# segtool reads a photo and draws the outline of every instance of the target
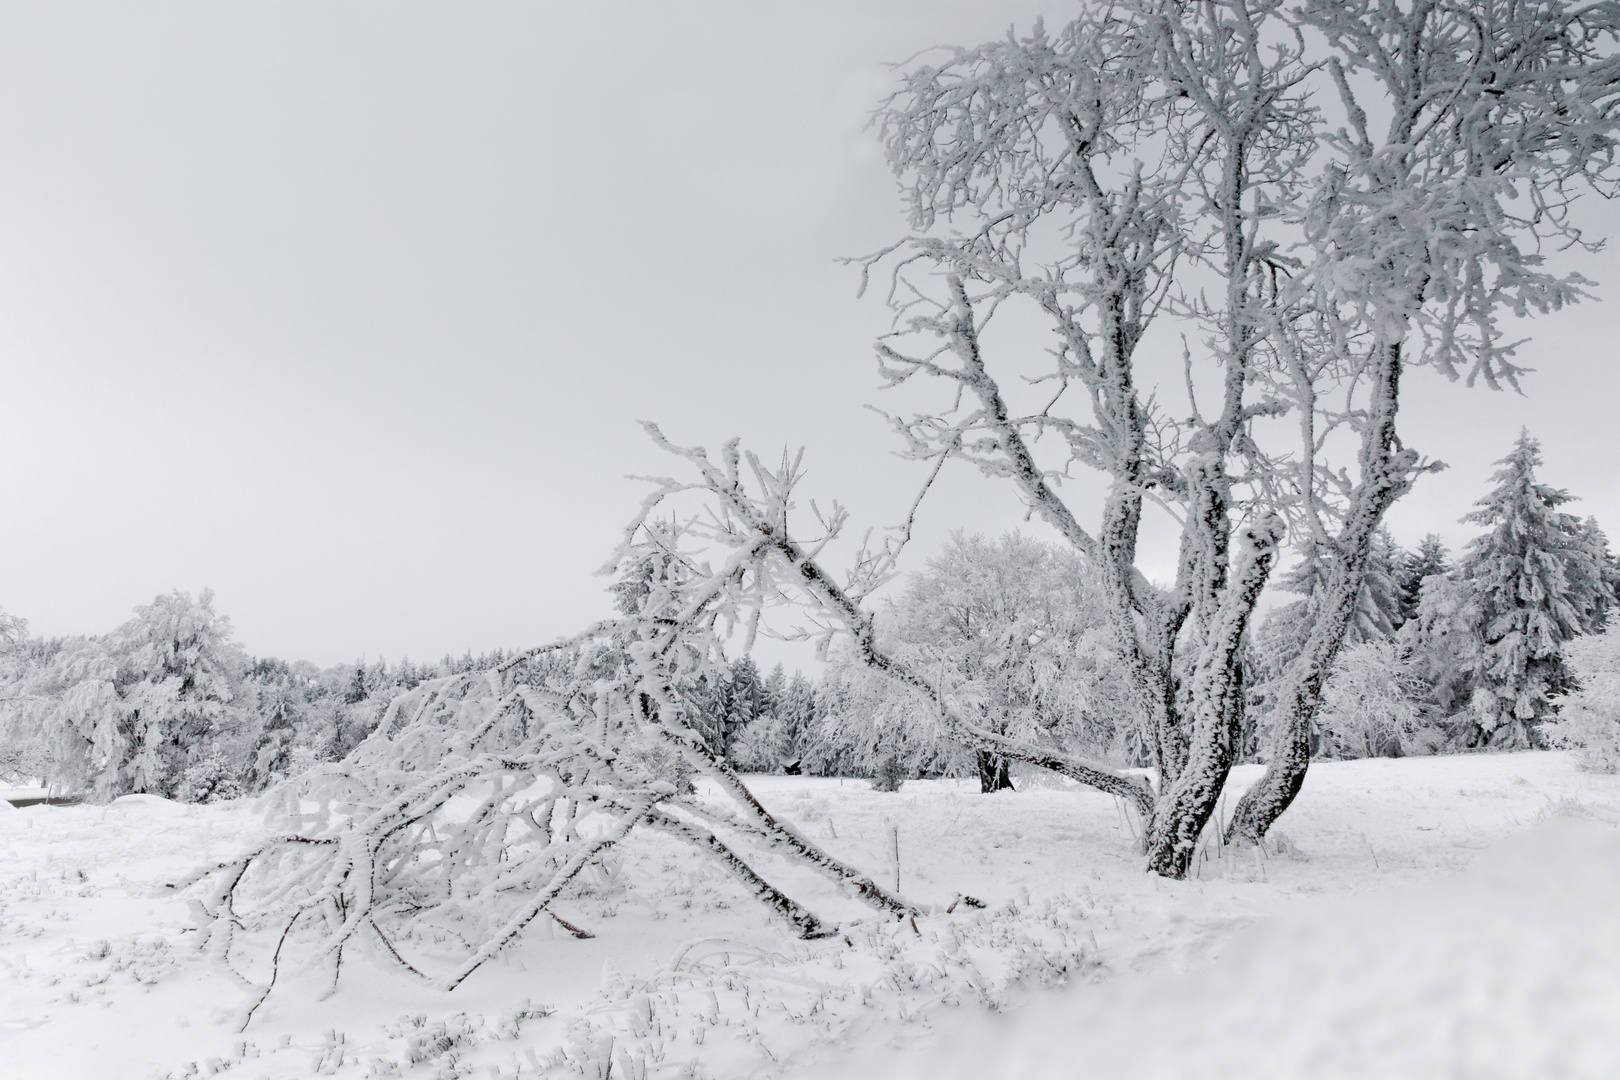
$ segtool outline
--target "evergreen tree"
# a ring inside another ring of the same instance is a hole
[[[365,700],[369,694],[368,681],[368,675],[364,660],[356,661],[344,688],[342,700],[344,704],[349,705],[357,704]]]
[[[1433,709],[1439,718],[1452,717],[1469,701],[1482,652],[1479,607],[1465,582],[1454,572],[1428,575],[1422,582],[1416,612],[1403,628],[1401,637],[1402,651],[1411,661]]]
[[[701,737],[712,752],[723,757],[725,753],[725,726],[727,711],[727,692],[725,683],[707,674],[700,674],[689,686],[682,688],[682,702],[685,712],[686,723]]]
[[[783,664],[777,663],[763,683],[758,683],[758,705],[754,716],[741,727],[733,729],[727,756],[737,769],[749,772],[780,773],[795,759],[796,731],[785,713],[791,704],[788,699],[789,682]]]
[[[796,774],[804,770],[808,742],[812,738],[816,715],[814,683],[801,672],[796,670],[787,685],[777,707],[783,724],[786,747],[786,755],[783,764],[786,771]]]
[[[778,662],[762,685],[761,691],[762,695],[761,708],[764,713],[773,716],[780,716],[788,682],[783,663]]]
[[[1423,582],[1428,577],[1444,575],[1451,571],[1449,552],[1437,534],[1429,533],[1424,536],[1415,552],[1403,552],[1395,570],[1395,582],[1398,590],[1402,624],[1416,617],[1421,599]]]
[[[1602,633],[1608,624],[1610,613],[1615,609],[1615,598],[1620,596],[1620,564],[1612,552],[1606,535],[1594,517],[1589,516],[1579,525],[1577,535],[1580,543],[1591,553],[1599,582],[1581,581],[1581,591],[1591,599],[1583,617],[1583,631],[1588,634]]]
[[[1537,727],[1552,709],[1551,698],[1575,688],[1565,664],[1559,647],[1569,639],[1597,628],[1597,622],[1615,601],[1612,564],[1601,531],[1556,508],[1572,500],[1568,492],[1536,481],[1535,469],[1542,464],[1539,443],[1524,431],[1492,477],[1496,485],[1463,520],[1489,529],[1468,544],[1458,572],[1477,610],[1478,657],[1471,660],[1474,689],[1461,734],[1467,743],[1526,747],[1540,743]]]
[[[722,732],[724,752],[729,758],[734,742],[748,726],[763,715],[764,689],[757,667],[750,656],[744,655],[730,665],[730,677],[724,689],[724,706]]]
[[[307,702],[303,688],[291,674],[284,662],[277,662],[282,670],[260,674],[256,671],[251,680],[252,702],[260,721],[259,733],[254,748],[248,779],[254,789],[261,790],[291,771],[292,753],[299,722],[303,719]]]
[[[1404,619],[1401,604],[1401,592],[1397,578],[1404,555],[1386,529],[1381,529],[1375,534],[1370,548],[1365,577],[1354,618],[1346,632],[1344,646],[1350,646],[1367,641],[1389,640]],[[1331,559],[1313,543],[1303,554],[1301,562],[1280,577],[1278,584],[1285,590],[1303,596],[1314,615],[1314,599],[1320,595],[1328,580]],[[1307,618],[1304,631],[1308,634],[1310,622]]]
[[[1246,716],[1241,738],[1244,754],[1253,753],[1268,723],[1290,667],[1304,651],[1318,617],[1321,595],[1328,583],[1331,558],[1313,543],[1298,564],[1280,577],[1280,587],[1303,598],[1271,609],[1253,630],[1245,662],[1245,681],[1252,714]],[[1387,529],[1380,529],[1374,536],[1355,613],[1346,631],[1343,646],[1350,650],[1362,644],[1389,642],[1408,617],[1404,592],[1405,569],[1411,556],[1400,549]]]

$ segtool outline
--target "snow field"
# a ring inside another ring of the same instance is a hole
[[[235,974],[197,949],[188,899],[163,886],[204,862],[230,857],[266,828],[250,805],[184,806],[137,795],[104,807],[33,807],[0,814],[0,1056],[6,1074],[80,1078],[232,1076],[755,1077],[833,1070],[845,1075],[1033,1076],[1092,1060],[1098,1075],[1251,1075],[1620,1075],[1619,1039],[1598,1018],[1620,1014],[1613,896],[1620,892],[1620,779],[1581,772],[1561,753],[1319,763],[1267,854],[1206,848],[1191,880],[1176,884],[1142,873],[1123,810],[1108,796],[1056,786],[982,797],[968,781],[909,782],[899,794],[872,793],[863,781],[754,777],[755,792],[816,842],[892,885],[898,839],[900,888],[909,898],[946,907],[964,893],[985,903],[900,923],[878,915],[808,871],[745,848],[745,858],[843,932],[825,941],[796,941],[709,861],[660,834],[637,832],[557,906],[559,914],[597,935],[583,942],[542,924],[449,995],[423,984],[370,945],[350,952],[330,997],[330,970],[289,944],[274,990],[242,1032],[240,1020],[268,977],[269,941],[239,939]],[[447,942],[403,942],[423,964],[448,958]],[[915,1065],[884,1061],[893,1047],[907,1048]]]
[[[1545,823],[1488,851],[1466,874],[1363,896],[1299,905],[1232,937],[1211,969],[1191,975],[1132,977],[1074,988],[1001,1018],[972,1018],[941,1043],[907,1059],[869,1044],[821,1075],[887,1076],[899,1080],[1078,1076],[1296,1078],[1451,1078],[1471,1080],[1620,1077],[1620,840],[1612,826],[1565,818]]]

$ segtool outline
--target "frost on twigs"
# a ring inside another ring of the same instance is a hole
[[[443,989],[452,989],[536,921],[555,920],[575,936],[590,936],[551,910],[580,872],[638,829],[653,828],[690,844],[721,864],[755,898],[807,939],[832,933],[818,918],[757,873],[733,845],[741,844],[808,865],[882,912],[911,916],[922,911],[826,852],[767,810],[691,726],[695,689],[726,661],[720,646],[740,625],[752,633],[765,606],[780,597],[789,577],[807,581],[823,572],[787,536],[786,511],[795,471],[764,469],[750,457],[754,494],[745,489],[741,454],[731,444],[716,465],[700,450],[675,449],[653,430],[658,442],[698,467],[697,482],[657,481],[610,566],[620,616],[489,669],[428,681],[393,701],[375,732],[344,759],[285,783],[267,798],[279,834],[235,859],[203,870],[192,880],[197,928],[206,947],[228,965],[253,960],[245,977],[257,995],[242,1017],[244,1026],[294,953],[327,962],[335,985],[346,950],[359,940]],[[695,490],[702,513],[687,520],[653,518]],[[714,783],[731,807],[698,798],[689,782],[694,772]],[[855,586],[881,578],[887,563],[880,553],[856,567]],[[834,534],[839,514],[822,520]]]

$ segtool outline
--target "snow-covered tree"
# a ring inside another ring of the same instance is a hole
[[[63,638],[35,657],[17,690],[8,723],[42,750],[43,773],[48,783],[106,799],[134,791],[198,801],[234,795],[251,759],[253,726],[237,695],[244,659],[230,636],[229,620],[214,612],[208,591],[197,599],[176,590],[136,609],[136,616],[106,636]]]
[[[950,730],[929,702],[898,689],[892,681],[866,667],[857,658],[835,650],[820,685],[819,753],[821,770],[886,782],[881,789],[894,790],[896,782],[917,777],[966,774],[975,767],[975,753],[951,738]]]
[[[116,690],[125,710],[124,722],[130,757],[120,766],[129,791],[188,797],[188,801],[203,801],[213,795],[224,777],[241,774],[240,761],[234,768],[229,757],[245,758],[244,748],[234,745],[241,737],[242,713],[235,705],[236,687],[245,658],[231,638],[229,619],[214,612],[211,591],[205,590],[198,599],[176,590],[136,609],[136,616],[111,634],[108,645],[118,664]]]
[[[1567,491],[1538,482],[1534,471],[1542,462],[1539,444],[1524,431],[1492,477],[1496,485],[1463,520],[1489,530],[1468,544],[1457,573],[1474,606],[1472,628],[1479,642],[1467,652],[1463,668],[1472,678],[1472,697],[1463,723],[1465,741],[1500,746],[1530,746],[1539,742],[1538,726],[1553,708],[1551,699],[1575,688],[1561,651],[1565,641],[1599,629],[1614,596],[1608,581],[1612,568],[1602,535],[1579,518],[1556,508],[1572,500]]]
[[[785,771],[796,774],[803,771],[809,733],[816,720],[816,692],[814,683],[801,671],[794,671],[776,705],[777,714],[783,725],[788,750],[782,764]]]
[[[881,911],[906,916],[924,911],[820,848],[761,804],[732,767],[685,720],[686,687],[727,667],[721,646],[795,589],[820,598],[823,611],[855,611],[854,593],[836,585],[785,528],[796,472],[790,464],[775,472],[747,459],[758,483],[745,486],[742,457],[733,444],[715,461],[701,450],[674,448],[652,429],[659,442],[695,467],[696,481],[663,480],[632,522],[613,564],[620,571],[658,556],[633,609],[552,645],[517,654],[497,667],[424,681],[392,702],[377,729],[342,762],[310,770],[283,786],[283,833],[196,878],[209,919],[204,936],[218,955],[229,956],[239,933],[260,931],[277,941],[311,939],[336,973],[346,947],[365,936],[410,970],[452,989],[542,915],[558,918],[552,907],[584,867],[641,828],[658,829],[691,845],[730,871],[747,891],[807,937],[827,934],[826,925],[746,863],[734,844],[753,845],[816,870]],[[685,792],[649,764],[654,747],[665,748],[716,785],[730,809]],[[678,530],[647,528],[651,515],[690,494],[708,507]],[[447,935],[466,947],[443,971],[428,971],[413,944],[422,937],[442,956]],[[854,578],[870,585],[886,577],[887,560],[857,565]],[[836,535],[841,514],[825,524]]]
[[[1334,555],[1320,545],[1310,545],[1297,564],[1278,577],[1278,587],[1302,598],[1271,609],[1252,633],[1253,672],[1246,680],[1250,702],[1267,712],[1272,710],[1290,675],[1292,666],[1300,660],[1320,619],[1320,606],[1330,587]],[[1350,622],[1344,629],[1343,646],[1390,640],[1404,620],[1398,574],[1405,557],[1386,530],[1379,530],[1369,551],[1361,591]]]
[[[1375,534],[1368,551],[1361,589],[1351,620],[1345,629],[1344,645],[1390,639],[1403,621],[1399,586],[1397,578],[1404,554],[1385,528]],[[1329,588],[1333,557],[1331,549],[1314,542],[1303,552],[1299,563],[1278,577],[1277,587],[1305,598],[1313,611]],[[1308,626],[1316,621],[1313,615],[1306,620]]]
[[[976,725],[986,730],[1101,758],[1122,756],[1125,746],[1140,743],[1129,689],[1122,679],[1097,575],[1071,552],[1014,533],[992,540],[958,532],[923,571],[912,575],[900,595],[878,612],[879,635],[886,647],[918,669],[933,672],[943,691],[974,711]],[[982,792],[1011,788],[1006,757],[979,749],[974,756]]]
[[[1612,180],[1615,82],[1608,70],[1616,25],[1604,5],[1498,0],[1476,5],[1242,1],[1122,0],[1091,5],[1057,33],[1042,28],[912,65],[879,120],[909,208],[912,233],[866,263],[887,274],[897,327],[877,347],[887,385],[938,386],[944,392],[894,423],[912,457],[940,463],[956,457],[1004,481],[1102,573],[1122,666],[1130,673],[1162,783],[1147,833],[1150,866],[1172,877],[1183,873],[1224,784],[1243,725],[1242,637],[1287,520],[1301,549],[1321,551],[1326,573],[1305,644],[1280,686],[1266,774],[1241,799],[1229,832],[1257,840],[1303,784],[1321,689],[1356,617],[1384,513],[1428,466],[1396,430],[1403,371],[1419,364],[1501,385],[1517,378],[1498,313],[1551,310],[1579,298],[1580,282],[1546,272],[1537,251],[1545,240],[1579,241],[1568,211],[1576,185]],[[1156,590],[1136,563],[1141,530],[1158,525],[1152,505],[1168,506],[1181,535],[1177,578]],[[1140,347],[1154,322],[1180,320],[1188,343],[1182,371],[1155,372]],[[1081,512],[1060,497],[1056,481],[1070,468],[1100,470],[1110,492],[1099,510]],[[999,336],[1018,311],[1051,327],[1049,364]],[[1294,428],[1297,447],[1262,445]],[[1188,407],[1162,405],[1173,386]]]
[[[1401,643],[1439,716],[1453,716],[1470,701],[1482,650],[1480,609],[1470,588],[1453,573],[1430,576],[1424,580],[1416,613],[1402,629]]]
[[[1576,576],[1572,584],[1574,593],[1588,598],[1587,608],[1582,614],[1582,625],[1586,633],[1597,633],[1608,624],[1611,615],[1616,609],[1616,597],[1620,597],[1620,561],[1612,551],[1606,534],[1594,517],[1587,516],[1573,532],[1577,542],[1591,554],[1590,564],[1584,560],[1571,565],[1571,573]],[[1589,580],[1580,576],[1588,572],[1595,574],[1595,578]]]
[[[1297,319],[1276,323],[1271,334],[1283,372],[1277,392],[1292,400],[1301,435],[1294,488],[1301,496],[1297,520],[1333,553],[1334,570],[1309,640],[1278,699],[1284,718],[1267,750],[1267,771],[1241,798],[1227,832],[1234,837],[1260,838],[1303,784],[1320,693],[1354,617],[1369,553],[1384,512],[1426,466],[1400,439],[1396,424],[1403,372],[1428,365],[1451,377],[1517,386],[1514,341],[1500,324],[1501,313],[1547,313],[1581,298],[1582,278],[1551,273],[1540,255],[1546,244],[1585,244],[1570,210],[1581,189],[1614,183],[1617,84],[1612,68],[1618,22],[1612,5],[1563,0],[1484,0],[1472,4],[1392,3],[1382,0],[1307,0],[1286,16],[1311,45],[1316,72],[1328,77],[1339,119],[1315,118],[1317,179],[1302,202],[1299,282],[1305,289]],[[1337,428],[1358,434],[1357,481],[1322,460]],[[1359,404],[1339,405],[1323,392],[1346,375],[1366,393]]]
[[[1448,549],[1437,534],[1430,533],[1424,536],[1416,550],[1402,553],[1395,569],[1395,580],[1399,596],[1402,625],[1417,615],[1422,595],[1424,581],[1430,577],[1443,576],[1452,570]]]
[[[244,696],[252,695],[245,703],[258,719],[258,730],[248,774],[244,779],[252,789],[261,790],[277,780],[285,778],[294,767],[293,753],[300,723],[306,720],[309,707],[308,683],[293,674],[286,664],[264,664],[260,662],[243,686]]]
[[[893,419],[912,457],[943,462],[955,457],[1015,486],[1025,502],[1099,572],[1121,668],[1137,692],[1136,708],[1161,780],[1146,832],[1149,866],[1168,876],[1184,875],[1232,765],[1241,724],[1241,648],[1245,627],[1276,556],[1284,525],[1240,476],[1250,455],[1249,422],[1272,407],[1255,394],[1275,300],[1277,230],[1303,173],[1308,68],[1267,5],[1095,4],[1054,34],[1043,27],[912,67],[880,117],[890,160],[908,203],[912,233],[874,262],[888,266],[897,330],[878,343],[881,372],[887,386],[943,384],[921,411]],[[1152,322],[1168,310],[1197,325],[1199,369],[1219,373],[1217,399],[1171,413],[1155,406],[1139,347]],[[1173,506],[1183,531],[1176,580],[1166,591],[1153,587],[1137,564],[1137,540],[1155,502]],[[1033,372],[995,346],[999,315],[1022,307],[1052,327],[1050,366]],[[1057,491],[1066,467],[1098,469],[1110,484],[1101,514],[1077,511]],[[1181,267],[1196,267],[1209,288],[1177,288]],[[1041,461],[1039,441],[1049,434],[1069,460]]]
[[[0,782],[35,781],[44,777],[48,771],[49,753],[40,724],[41,703],[38,697],[37,670],[45,660],[37,644],[28,634],[26,621],[0,609]]]
[[[1408,659],[1388,640],[1367,640],[1342,650],[1322,691],[1322,704],[1317,716],[1321,755],[1334,758],[1394,756],[1433,749],[1433,741],[1424,737],[1431,734],[1422,706],[1423,685]]]
[[[751,656],[743,655],[731,663],[720,686],[722,753],[730,757],[733,744],[749,726],[766,716],[768,712],[764,686],[757,667]]]

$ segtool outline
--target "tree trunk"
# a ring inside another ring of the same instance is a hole
[[[1265,773],[1241,798],[1226,831],[1227,842],[1241,840],[1258,844],[1301,790],[1311,755],[1311,728],[1324,684],[1353,619],[1364,580],[1371,543],[1388,507],[1410,487],[1417,465],[1417,454],[1400,447],[1394,431],[1402,366],[1400,342],[1380,346],[1378,379],[1360,452],[1361,475],[1337,541],[1336,557],[1305,651],[1296,661],[1279,702],[1279,720]]]
[[[1214,812],[1236,754],[1243,712],[1241,648],[1247,623],[1273,563],[1285,527],[1279,518],[1274,517],[1246,531],[1247,556],[1232,581],[1222,592],[1221,601],[1208,630],[1191,677],[1190,702],[1191,727],[1186,766],[1173,783],[1163,787],[1147,831],[1147,869],[1166,877],[1183,879],[1190,868],[1200,836]]]
[[[1257,844],[1298,794],[1303,784],[1311,756],[1311,724],[1320,687],[1312,694],[1297,676],[1289,682],[1278,705],[1280,714],[1265,773],[1242,797],[1227,827],[1226,838],[1228,843],[1240,840]]]
[[[1004,756],[980,749],[976,751],[977,764],[982,793],[987,794],[1005,790],[1010,791],[1014,789],[1010,776],[1008,759]]]

